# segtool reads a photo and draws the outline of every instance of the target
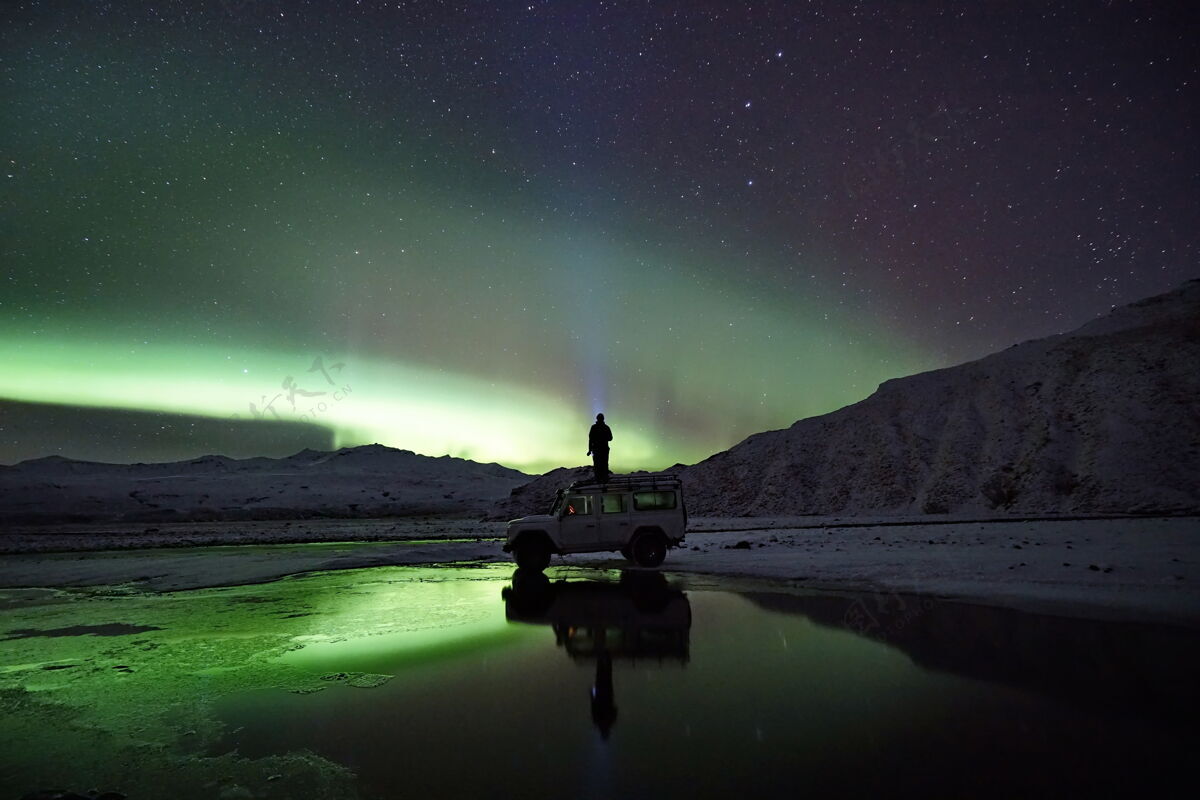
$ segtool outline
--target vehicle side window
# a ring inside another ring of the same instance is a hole
[[[602,496],[601,508],[603,513],[616,513],[625,511],[626,506],[624,494],[606,494]]]
[[[582,495],[580,496],[569,496],[566,501],[565,516],[582,515],[592,515],[592,505],[590,496]]]
[[[676,497],[674,492],[669,491],[634,492],[634,507],[638,510],[667,510],[676,508]]]

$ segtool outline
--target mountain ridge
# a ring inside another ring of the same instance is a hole
[[[486,464],[450,456],[432,457],[377,444],[328,451],[304,450],[283,458],[255,457],[236,459],[214,454],[173,462],[122,464],[76,460],[56,455],[26,460],[0,470],[0,524],[104,521],[200,521],[302,518],[312,516],[354,518],[439,513],[478,514],[532,476],[494,463]]]
[[[883,382],[871,397],[828,414],[799,420],[787,428],[761,432],[682,471],[693,513],[720,515],[879,513],[895,514],[1000,511],[1051,513],[1172,512],[1200,510],[1200,417],[1196,402],[1200,387],[1200,280],[1193,280],[1170,292],[1119,307],[1071,332],[1023,342],[971,362]]]

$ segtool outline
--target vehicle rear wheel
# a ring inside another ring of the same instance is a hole
[[[551,551],[546,541],[540,538],[536,539],[526,538],[518,542],[515,548],[515,560],[520,568],[538,571],[542,571],[549,565],[551,557]]]
[[[633,543],[632,550],[633,560],[642,567],[656,567],[662,563],[666,556],[667,546],[666,538],[660,533],[646,533],[639,536]]]

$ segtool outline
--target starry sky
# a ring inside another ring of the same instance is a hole
[[[0,128],[0,463],[54,453],[110,461],[162,460],[217,452],[244,457],[378,442],[431,455],[451,454],[535,471],[585,462],[587,425],[602,410],[614,431],[612,463],[619,470],[695,462],[754,433],[862,400],[886,379],[963,362],[1027,339],[1070,330],[1112,307],[1173,288],[1196,273],[1198,170],[1195,20],[1184,4],[1113,2],[374,2],[7,2],[0,12],[0,76],[5,122]]]

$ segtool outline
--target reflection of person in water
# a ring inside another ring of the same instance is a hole
[[[591,712],[593,721],[604,739],[608,739],[612,728],[617,718],[617,710],[612,679],[612,661],[610,653],[605,649],[598,651],[595,683],[591,691]],[[599,640],[604,638],[603,629],[600,629]]]
[[[517,569],[512,576],[511,586],[502,590],[506,618],[511,622],[546,625],[553,627],[557,644],[574,660],[596,660],[595,677],[589,695],[592,722],[605,741],[609,738],[618,716],[613,675],[613,660],[627,659],[639,663],[688,662],[691,609],[686,594],[670,585],[661,573],[624,572],[618,583],[606,581],[551,581],[541,570]]]
[[[609,457],[609,443],[612,439],[611,431],[604,421],[604,413],[599,413],[589,432],[589,447],[588,454],[594,457],[594,475],[597,482],[603,483],[607,482],[609,475],[608,465]]]

